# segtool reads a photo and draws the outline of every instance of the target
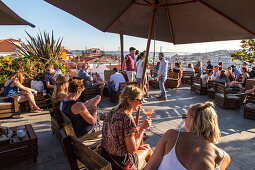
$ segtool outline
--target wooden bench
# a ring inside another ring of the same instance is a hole
[[[253,94],[249,94],[245,96],[247,97],[246,98],[244,106],[244,118],[249,119],[255,120],[255,95]]]
[[[73,137],[72,136],[68,136],[64,138],[62,142],[64,150],[66,156],[71,170],[77,170],[81,168],[91,170],[97,169],[98,170],[111,170],[112,168],[110,163],[101,156],[79,141]]]
[[[182,80],[183,84],[186,84],[191,85],[192,83],[192,82],[191,78],[194,77],[194,72],[190,71],[183,71],[183,75]]]
[[[121,92],[125,87],[129,85],[133,85],[137,86],[137,83],[135,82],[123,82],[119,84],[119,88],[118,91],[113,91],[111,97],[110,96],[110,101],[114,103],[118,103],[119,97],[119,96]]]
[[[203,86],[201,77],[199,76],[197,76],[193,78],[192,79],[191,91],[196,93],[200,95],[203,94],[207,94],[207,86]]]
[[[181,83],[181,79],[179,73],[172,72],[168,72],[167,74],[167,78],[165,86],[168,88],[177,88],[179,87]]]
[[[218,83],[217,82],[217,87],[215,95],[215,104],[219,106],[224,109],[238,109],[239,111],[241,103],[241,99],[239,95],[233,94],[228,94],[226,89],[225,85]]]
[[[3,97],[4,85],[5,84],[0,84],[0,118],[5,118],[20,114],[20,105],[18,101],[18,95],[15,95],[7,97]],[[12,97],[14,98],[14,102],[13,103],[11,102],[6,102],[3,100],[9,98]]]

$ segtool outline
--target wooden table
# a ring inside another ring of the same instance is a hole
[[[0,167],[3,165],[8,165],[6,164],[14,163],[18,161],[30,158],[33,158],[35,162],[36,160],[37,162],[38,150],[38,139],[33,129],[31,124],[28,124],[24,126],[26,131],[26,136],[21,139],[16,136],[18,135],[14,134],[12,137],[13,140],[10,141],[10,143],[0,146]],[[10,128],[14,133],[17,129],[17,127],[12,127]]]

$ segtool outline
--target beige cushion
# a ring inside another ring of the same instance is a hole
[[[216,93],[215,96],[216,97],[224,98],[224,94],[222,93]]]
[[[229,94],[227,95],[227,99],[235,100],[239,100],[240,98],[238,96]]]
[[[209,92],[214,92],[216,91],[212,88],[206,90]]]

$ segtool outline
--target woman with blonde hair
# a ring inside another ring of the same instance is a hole
[[[102,150],[102,156],[109,161],[112,165],[112,169],[121,169],[126,168],[128,164],[140,169],[143,165],[144,161],[148,161],[150,159],[152,152],[148,144],[142,144],[142,140],[144,135],[145,130],[149,128],[151,124],[150,118],[145,119],[142,124],[140,128],[137,127],[132,116],[132,112],[138,110],[141,104],[143,94],[141,90],[137,87],[130,85],[124,88],[121,93],[119,97],[119,102],[117,106],[109,113],[105,119],[103,124],[102,135],[102,144],[101,142]]]
[[[70,77],[64,74],[59,74],[61,75],[58,75],[56,79],[56,83],[52,97],[57,100],[60,101],[67,97],[68,93],[69,78]]]
[[[31,107],[31,112],[39,112],[43,110],[41,109],[36,105],[34,97],[34,94],[37,94],[37,91],[33,89],[26,87],[22,85],[24,78],[23,73],[18,71],[8,80],[5,82],[4,87],[4,97],[6,97],[14,95],[18,95],[18,101],[21,102],[29,101],[30,109]],[[13,102],[13,98],[11,97],[4,100],[8,102]]]
[[[230,161],[230,157],[226,152],[214,145],[214,143],[218,143],[220,138],[220,131],[218,125],[218,117],[213,104],[214,103],[208,102],[204,103],[199,103],[191,106],[189,109],[187,114],[183,114],[182,118],[185,122],[186,132],[182,132],[171,129],[169,130],[163,135],[158,143],[150,160],[145,168],[147,170],[161,169],[176,170],[182,170],[191,169],[189,170],[208,169],[223,170],[229,165]]]

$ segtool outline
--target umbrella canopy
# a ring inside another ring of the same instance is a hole
[[[14,12],[9,8],[1,1],[0,2],[0,25],[28,25],[32,27],[36,27],[34,25],[28,22],[20,17]]]
[[[252,21],[255,17],[255,1],[253,0],[158,0],[157,11],[155,18],[154,34],[152,34],[152,39],[178,44],[204,42],[227,40],[234,40],[248,38],[253,38],[255,33],[255,22]],[[145,38],[148,38],[148,29],[150,25],[152,10],[154,4],[154,0],[71,0],[46,0],[47,2],[77,17],[98,29],[104,32],[109,32]]]

